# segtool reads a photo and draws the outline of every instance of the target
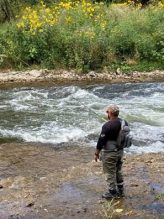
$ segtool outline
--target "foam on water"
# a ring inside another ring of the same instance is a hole
[[[37,130],[15,128],[14,130],[10,130],[2,129],[0,131],[1,135],[2,135],[5,137],[11,136],[20,139],[18,138],[25,140],[23,141],[32,142],[37,142],[46,143],[59,144],[57,143],[72,141],[72,140],[76,141],[83,136],[85,137],[87,134],[80,129],[79,128],[69,127],[69,129],[67,128],[58,127],[58,126],[52,128],[44,127],[44,126]]]
[[[105,113],[105,109],[108,105],[113,104],[119,105],[121,112],[120,117],[127,119],[130,124],[134,141],[134,145],[127,151],[140,153],[145,152],[164,152],[164,102],[163,98],[164,90],[164,83],[146,83],[134,84],[128,83],[126,84],[121,84],[89,86],[82,88],[77,86],[53,87],[41,89],[33,88],[26,88],[7,90],[2,90],[0,94],[1,103],[0,104],[0,137],[16,137],[28,142],[37,142],[57,144],[58,143],[73,141],[79,141],[79,144],[84,144],[90,142],[90,145],[95,145],[103,123],[102,117],[106,116]]]
[[[148,146],[144,146],[140,147],[132,145],[129,149],[125,149],[126,152],[129,153],[135,153],[139,154],[146,153],[155,153],[164,152],[164,142],[158,141],[157,141],[153,144],[149,144]]]

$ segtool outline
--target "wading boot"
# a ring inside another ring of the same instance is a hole
[[[101,198],[110,199],[117,198],[118,196],[118,194],[116,190],[109,190],[101,196],[103,197]]]
[[[124,191],[124,190],[123,186],[118,186],[118,197],[124,197],[125,196]]]

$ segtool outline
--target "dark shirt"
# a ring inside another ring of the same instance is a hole
[[[114,119],[116,120],[112,120],[107,122],[102,126],[102,130],[97,143],[97,147],[95,147],[99,150],[100,150],[106,145],[107,141],[116,141],[119,133],[121,129],[121,119],[119,118]],[[126,121],[125,120],[126,124],[127,125],[128,125]]]

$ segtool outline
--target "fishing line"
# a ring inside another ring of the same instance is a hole
[[[77,99],[73,97],[71,98],[75,100],[76,100],[80,105],[84,107],[93,114],[96,115],[100,120],[100,115],[97,113],[92,109],[82,103]],[[103,122],[107,122],[107,120],[106,119],[102,117],[101,119]]]

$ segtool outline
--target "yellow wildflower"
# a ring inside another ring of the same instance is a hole
[[[164,5],[161,1],[159,4],[159,7],[163,8],[164,6]]]

